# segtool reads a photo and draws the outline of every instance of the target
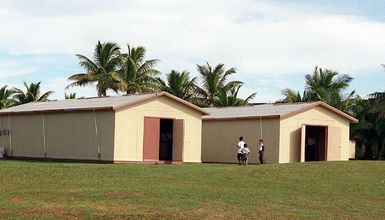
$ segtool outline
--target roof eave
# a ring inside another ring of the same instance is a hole
[[[113,108],[109,106],[108,107],[104,107],[86,108],[81,108],[65,109],[61,109],[43,110],[23,111],[12,111],[0,112],[0,115],[13,115],[26,114],[45,113],[53,113],[72,112],[83,112],[96,111],[109,110],[113,110]]]
[[[345,118],[351,122],[354,123],[358,123],[358,120],[355,118],[333,107],[321,101],[319,101],[311,104],[295,111],[285,114],[281,116],[281,119],[284,119],[292,116],[297,114],[308,110],[314,107],[318,106],[322,106],[335,113],[340,115],[340,116]]]
[[[279,115],[269,115],[265,116],[252,116],[236,117],[226,117],[210,118],[202,118],[203,121],[222,121],[235,120],[239,120],[256,119],[261,119],[274,118],[278,118],[281,116]]]
[[[161,93],[156,93],[151,96],[147,97],[148,98],[143,99],[133,102],[130,103],[117,106],[114,107],[113,110],[118,110],[122,109],[135,105],[151,100],[157,97],[165,96],[178,102],[201,113],[203,115],[209,115],[209,113],[208,113],[199,107],[184,100],[170,94],[166,92],[159,92]]]

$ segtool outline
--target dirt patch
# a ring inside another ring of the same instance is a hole
[[[107,191],[102,193],[104,195],[113,195],[113,192],[111,191]]]
[[[136,210],[136,207],[135,207],[131,205],[117,205],[117,206],[99,207],[96,212],[96,214],[101,216],[110,215],[115,215],[118,213],[126,213],[131,211]]]
[[[15,217],[33,217],[52,216],[57,217],[61,219],[77,219],[77,216],[70,212],[65,210],[64,207],[60,206],[51,206],[49,207],[36,208],[30,209],[26,209],[21,212],[15,214]]]
[[[22,197],[12,197],[10,200],[11,203],[16,204],[20,204],[24,202],[22,201],[24,201]]]

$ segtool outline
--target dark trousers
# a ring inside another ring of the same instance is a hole
[[[264,151],[259,151],[259,158],[260,164],[264,164],[265,163],[264,158]]]
[[[240,163],[241,163],[243,156],[243,154],[239,153],[237,153],[237,158],[239,162]]]

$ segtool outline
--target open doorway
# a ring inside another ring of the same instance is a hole
[[[312,126],[306,125],[305,134],[305,161],[326,161],[326,157],[327,147],[326,148],[327,127],[321,126]]]
[[[143,161],[183,161],[183,154],[184,132],[184,124],[183,119],[170,119],[149,117],[145,117],[144,120],[143,148]]]
[[[159,148],[159,160],[165,160],[169,161],[173,160],[172,156],[173,152],[173,120],[169,119],[160,119],[160,129]]]

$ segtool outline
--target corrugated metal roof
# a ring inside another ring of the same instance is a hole
[[[314,103],[297,103],[295,104],[266,104],[249,106],[229,107],[218,108],[212,107],[208,108],[204,108],[205,111],[209,113],[209,115],[203,117],[203,119],[226,119],[239,118],[262,117],[267,117],[282,116],[302,109],[314,105]]]
[[[198,107],[181,99],[169,94],[165,92],[159,92],[161,93],[141,94],[137,94],[121,96],[102,97],[94,98],[68,99],[56,101],[38,102],[34,102],[21,105],[13,107],[6,109],[0,110],[0,114],[15,114],[19,113],[40,112],[68,111],[96,110],[100,110],[107,109],[113,110],[128,106],[148,100],[157,97],[162,96],[166,96],[189,107],[199,111],[204,114],[208,114],[205,111]]]
[[[248,106],[235,107],[213,108],[206,108],[204,109],[209,115],[203,117],[204,120],[224,120],[253,118],[266,117],[276,117],[285,118],[310,109],[319,106],[323,107],[329,110],[350,121],[357,124],[358,120],[348,114],[341,111],[321,101],[316,102],[308,103],[282,104],[268,104]]]

